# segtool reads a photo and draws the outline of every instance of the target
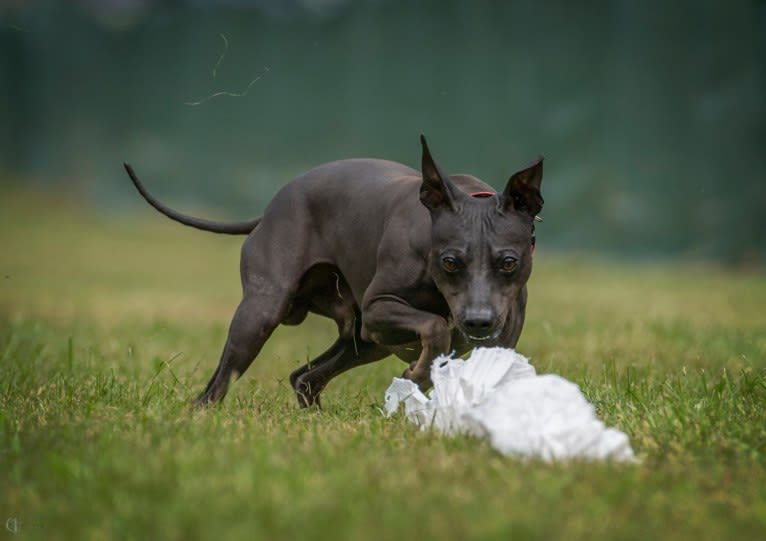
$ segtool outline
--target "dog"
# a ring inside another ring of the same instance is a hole
[[[422,156],[421,171],[390,161],[374,159],[350,159],[326,163],[304,173],[285,185],[267,206],[262,216],[249,221],[224,223],[187,216],[168,207],[149,194],[129,164],[124,166],[137,190],[152,207],[177,222],[206,231],[247,236],[243,244],[240,267],[243,295],[232,320],[219,363],[204,391],[192,402],[198,406],[222,401],[232,380],[243,375],[277,325],[300,325],[310,312],[335,320],[339,336],[329,349],[291,374],[290,381],[301,407],[320,406],[320,395],[330,380],[349,369],[394,355],[410,364],[404,375],[424,389],[430,387],[430,367],[435,357],[452,351],[460,355],[477,346],[515,347],[523,328],[535,240],[534,223],[544,204],[540,189],[543,172],[543,156],[511,176],[503,192],[498,194],[487,184],[472,175],[447,175],[433,159],[425,138],[421,134]]]

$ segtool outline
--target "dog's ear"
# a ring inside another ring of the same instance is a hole
[[[444,209],[455,210],[455,202],[458,195],[458,189],[447,175],[440,169],[431,156],[425,137],[421,134],[420,138],[422,147],[422,175],[423,181],[420,190],[420,199],[424,206],[433,211],[439,209]]]
[[[511,176],[503,193],[503,204],[506,209],[512,208],[517,211],[526,213],[534,217],[541,211],[544,202],[540,189],[543,173],[543,162],[544,156],[539,156],[529,165],[520,171]]]

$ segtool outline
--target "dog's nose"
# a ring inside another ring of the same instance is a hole
[[[492,332],[494,328],[494,319],[492,311],[488,309],[473,309],[465,312],[462,321],[464,329],[470,337],[479,338],[483,338],[489,336]]]

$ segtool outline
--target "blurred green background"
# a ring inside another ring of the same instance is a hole
[[[0,175],[5,183],[33,184],[50,192],[78,197],[106,213],[132,212],[142,206],[120,165],[131,161],[152,191],[173,206],[186,210],[205,209],[207,217],[240,218],[258,215],[273,194],[293,176],[319,163],[347,157],[382,157],[416,166],[420,162],[418,135],[425,132],[437,160],[450,172],[470,172],[500,188],[512,173],[540,152],[546,155],[544,223],[538,228],[541,245],[564,251],[599,252],[626,258],[682,258],[735,266],[766,264],[766,3],[757,1],[594,2],[335,0],[185,1],[115,0],[64,2],[19,0],[0,2]]]

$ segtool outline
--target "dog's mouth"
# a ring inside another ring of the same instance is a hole
[[[473,344],[480,344],[485,345],[485,344],[493,342],[497,340],[500,334],[502,329],[499,329],[487,335],[473,335],[462,329],[461,330],[466,339]]]

